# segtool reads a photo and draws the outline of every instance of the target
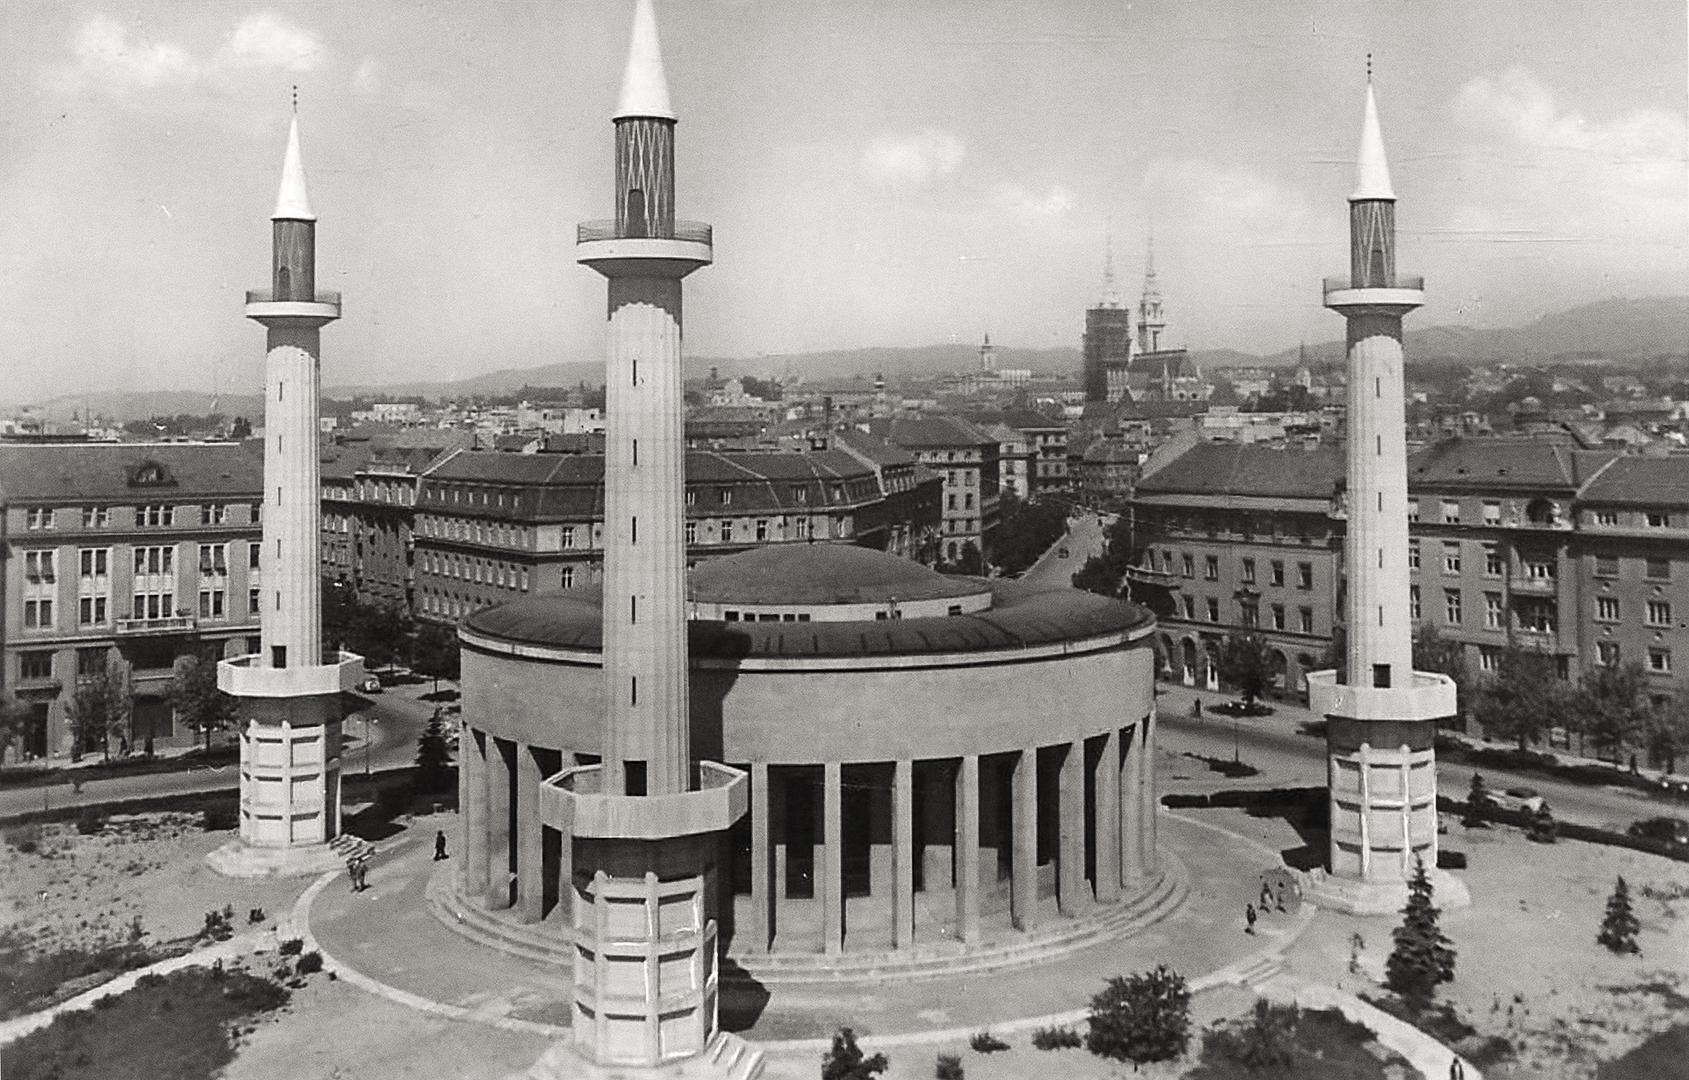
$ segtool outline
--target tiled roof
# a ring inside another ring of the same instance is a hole
[[[253,439],[248,443],[221,443],[208,444],[156,443],[0,445],[0,499],[9,502],[69,502],[174,500],[205,496],[256,497],[262,492],[262,442]],[[162,467],[168,482],[159,486],[132,486],[131,481],[149,463]]]
[[[857,456],[880,466],[907,466],[915,463],[915,459],[905,451],[881,438],[860,431],[840,431],[831,436],[846,451],[854,451]]]
[[[1330,498],[1343,484],[1345,465],[1342,451],[1326,446],[1308,449],[1225,442],[1200,442],[1140,481],[1137,487],[1138,494],[1184,494],[1295,498]]]
[[[1645,455],[1628,455],[1617,457],[1590,479],[1580,494],[1580,501],[1615,505],[1660,506],[1689,506],[1689,454],[1672,454],[1663,456]]]
[[[905,449],[928,449],[995,445],[995,440],[976,426],[958,417],[948,416],[933,416],[908,419],[876,420],[870,422],[870,431]]]
[[[1534,438],[1449,438],[1428,446],[1412,455],[1408,462],[1409,487],[1557,490],[1571,493],[1615,455],[1610,451],[1580,451],[1566,443]]]
[[[1067,425],[1064,420],[1052,418],[1028,408],[1016,408],[1000,410],[987,410],[969,413],[965,418],[977,424],[986,425],[998,423],[1019,431],[1037,431],[1066,430]]]

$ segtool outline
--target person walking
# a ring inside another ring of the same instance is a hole
[[[356,856],[348,858],[346,865],[348,876],[352,892],[356,893],[359,889],[358,878],[358,860]]]
[[[1281,912],[1286,912],[1285,896],[1287,887],[1285,883],[1281,882],[1278,887],[1276,898],[1276,911]]]
[[[1449,1072],[1449,1080],[1465,1080],[1464,1066],[1460,1057],[1456,1055],[1451,1060]]]
[[[446,834],[441,830],[437,830],[435,838],[433,861],[439,861],[448,859]]]
[[[1198,697],[1193,700],[1192,715],[1197,718],[1202,717],[1202,704],[1200,698]]]
[[[1246,910],[1245,914],[1246,922],[1246,934],[1255,935],[1255,926],[1258,917],[1255,906],[1251,903],[1246,905]]]
[[[1272,896],[1270,887],[1267,881],[1263,877],[1259,898],[1259,907],[1264,912],[1272,902]]]

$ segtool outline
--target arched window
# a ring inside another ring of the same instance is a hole
[[[290,269],[285,265],[278,268],[276,276],[276,294],[275,299],[279,301],[289,299],[291,295],[291,280]]]
[[[640,238],[647,236],[646,210],[642,189],[632,188],[627,191],[624,220],[624,232],[627,237]]]

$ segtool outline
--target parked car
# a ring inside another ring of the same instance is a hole
[[[1500,792],[1493,792],[1488,795],[1492,805],[1501,809],[1535,813],[1546,803],[1543,797],[1533,789],[1528,787],[1509,787]]]
[[[358,691],[362,693],[381,693],[384,689],[382,682],[377,678],[373,676],[363,679],[357,686]]]
[[[1070,550],[1067,546],[1063,546],[1058,549],[1058,557],[1064,559],[1070,557]]]
[[[1662,816],[1636,821],[1628,828],[1628,834],[1633,837],[1663,842],[1676,846],[1689,846],[1689,821],[1669,816]]]

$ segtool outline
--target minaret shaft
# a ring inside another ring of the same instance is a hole
[[[320,331],[315,320],[268,320],[265,378],[264,479],[265,484],[261,550],[262,608],[260,615],[264,665],[279,668],[322,663],[320,619],[321,606],[320,531],[320,464],[317,450],[320,377]]]

